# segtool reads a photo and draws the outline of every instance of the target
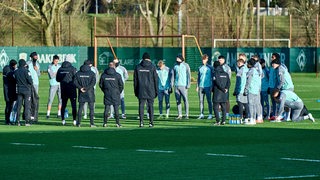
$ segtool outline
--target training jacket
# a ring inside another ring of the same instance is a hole
[[[207,64],[205,65],[201,65],[203,66],[199,67],[198,72],[198,78],[197,83],[198,87],[204,88],[207,87],[212,87],[212,83],[213,73],[214,72],[213,67]]]
[[[47,72],[48,70],[49,82],[50,86],[56,86],[60,84],[60,83],[56,81],[56,75],[58,74],[56,74],[58,70],[61,66],[60,64],[55,65],[51,63],[48,67],[48,68]]]
[[[263,77],[261,80],[261,91],[268,91],[269,85],[269,69],[266,67],[264,67],[263,69],[262,67]]]
[[[101,76],[100,78],[99,85],[104,94],[104,105],[119,105],[121,102],[120,95],[123,90],[124,86],[121,75],[119,73],[118,74],[114,68],[107,68]]]
[[[214,69],[213,84],[213,102],[227,102],[228,100],[228,92],[230,87],[230,79],[228,73],[227,73],[223,70],[222,66],[219,66]],[[226,89],[228,90],[226,93],[225,90]]]
[[[173,69],[172,78],[172,84],[176,87],[186,87],[184,88],[189,89],[191,85],[191,75],[190,68],[188,64],[184,62],[178,63],[178,62],[174,65]]]
[[[29,70],[29,71],[31,74],[31,75],[33,82],[34,85],[39,85],[39,78],[41,74],[40,73],[40,65],[38,61],[37,61],[30,60],[26,62],[28,66]],[[34,68],[34,66],[37,66],[38,70],[36,71]]]
[[[153,99],[157,97],[158,93],[158,75],[157,77],[156,67],[152,64],[150,60],[143,60],[135,67],[134,74],[134,92],[136,97],[140,99]]]
[[[8,65],[6,65],[3,69],[3,82],[4,98],[6,102],[13,101],[17,100],[16,89],[16,81],[14,77],[14,71],[16,70],[12,67]]]
[[[16,80],[17,84],[17,93],[20,94],[30,94],[31,96],[31,89],[33,84],[33,80],[32,79],[31,74],[27,68],[23,66],[21,66],[14,72],[14,76]]]
[[[291,77],[290,73],[289,73],[287,68],[284,66],[280,65],[276,70],[277,84],[277,89],[282,90],[286,90],[290,89],[293,90],[294,88],[294,87]]]
[[[244,92],[257,95],[260,94],[261,84],[261,78],[256,68],[255,67],[251,67],[248,72],[247,74],[247,78]]]
[[[163,69],[158,68],[157,70],[158,80],[158,89],[161,90],[167,90],[171,88],[171,71],[169,67],[165,66],[164,67]]]
[[[80,71],[78,71],[75,75],[74,80],[74,84],[78,90],[78,102],[82,103],[85,102],[95,102],[95,98],[94,87],[96,83],[96,78],[95,74],[91,69],[89,65],[83,65],[80,67]],[[83,92],[82,93],[81,88],[85,88],[85,92]]]
[[[77,97],[76,88],[73,82],[75,74],[76,74],[76,68],[74,68],[70,62],[66,61],[64,62],[63,62],[57,73],[56,78],[57,82],[60,82],[61,92],[62,99],[63,98],[75,98]]]

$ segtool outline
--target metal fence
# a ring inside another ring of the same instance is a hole
[[[239,18],[235,18],[228,20],[224,17],[192,17],[184,16],[182,23],[182,34],[187,34],[196,36],[201,47],[213,47],[216,39],[225,39],[225,41],[216,41],[216,47],[288,47],[288,43],[278,39],[286,39],[290,40],[290,47],[319,47],[319,20],[318,16],[313,17],[306,21],[302,17],[284,16],[261,16],[258,20],[256,16],[252,17],[248,16],[246,20],[246,25],[239,24]],[[22,17],[16,16],[3,16],[0,20],[0,46],[44,46],[44,32],[40,22],[29,22]],[[93,16],[62,16],[61,21],[61,26],[56,30],[60,33],[53,35],[58,46],[93,46],[94,26]],[[150,35],[148,23],[143,17],[116,17],[98,16],[97,23],[96,34],[128,36],[137,35]],[[154,47],[151,38],[110,38],[111,44],[115,47]],[[178,35],[178,19],[174,16],[169,16],[163,20],[165,25],[162,35]],[[181,39],[172,37],[170,38],[162,38],[161,47],[177,47],[181,46]],[[102,39],[98,43],[99,46],[108,46],[107,41]],[[261,39],[258,41],[240,41],[240,39]],[[156,20],[153,20],[153,26],[156,31]],[[259,20],[259,26],[256,25]]]

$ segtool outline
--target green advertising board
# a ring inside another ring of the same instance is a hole
[[[6,65],[8,65],[10,60],[12,59],[16,59],[18,58],[17,53],[17,47],[0,47],[0,71],[2,72],[3,67]]]
[[[318,48],[290,48],[290,71],[293,72],[314,72],[316,71],[316,67],[317,55]]]

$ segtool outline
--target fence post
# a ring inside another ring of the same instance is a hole
[[[292,41],[292,15],[289,16],[290,20],[290,21],[289,25],[290,23],[289,28],[290,28],[289,32],[289,36],[290,44],[292,44],[291,39]]]
[[[11,46],[14,46],[14,17],[13,15],[11,19],[12,29],[12,41]]]
[[[117,37],[119,34],[119,21],[117,16],[116,18],[116,33]],[[119,46],[118,38],[116,38],[116,44],[118,48]]]
[[[215,46],[214,45],[214,29],[215,31],[214,24],[214,16],[211,16],[211,43],[212,43],[211,47]]]

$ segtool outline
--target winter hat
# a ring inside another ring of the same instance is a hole
[[[250,58],[247,63],[249,65],[252,67],[254,66],[256,62],[254,58]]]
[[[30,55],[31,59],[32,58],[35,56],[37,56],[37,53],[36,52],[32,52]]]
[[[18,63],[19,65],[19,67],[24,67],[26,65],[26,61],[24,59],[20,59]]]
[[[216,68],[221,65],[219,61],[214,61],[214,65],[213,63],[214,68]]]
[[[182,61],[186,61],[185,60],[181,54],[178,54],[177,57],[178,58],[182,60]]]
[[[279,64],[280,66],[281,63],[279,59],[276,59],[272,61],[272,64]]]
[[[145,52],[142,57],[143,60],[148,59],[150,59],[150,55],[146,52]]]
[[[17,61],[13,59],[11,61],[10,59],[9,65],[12,67],[16,65],[17,63]]]

